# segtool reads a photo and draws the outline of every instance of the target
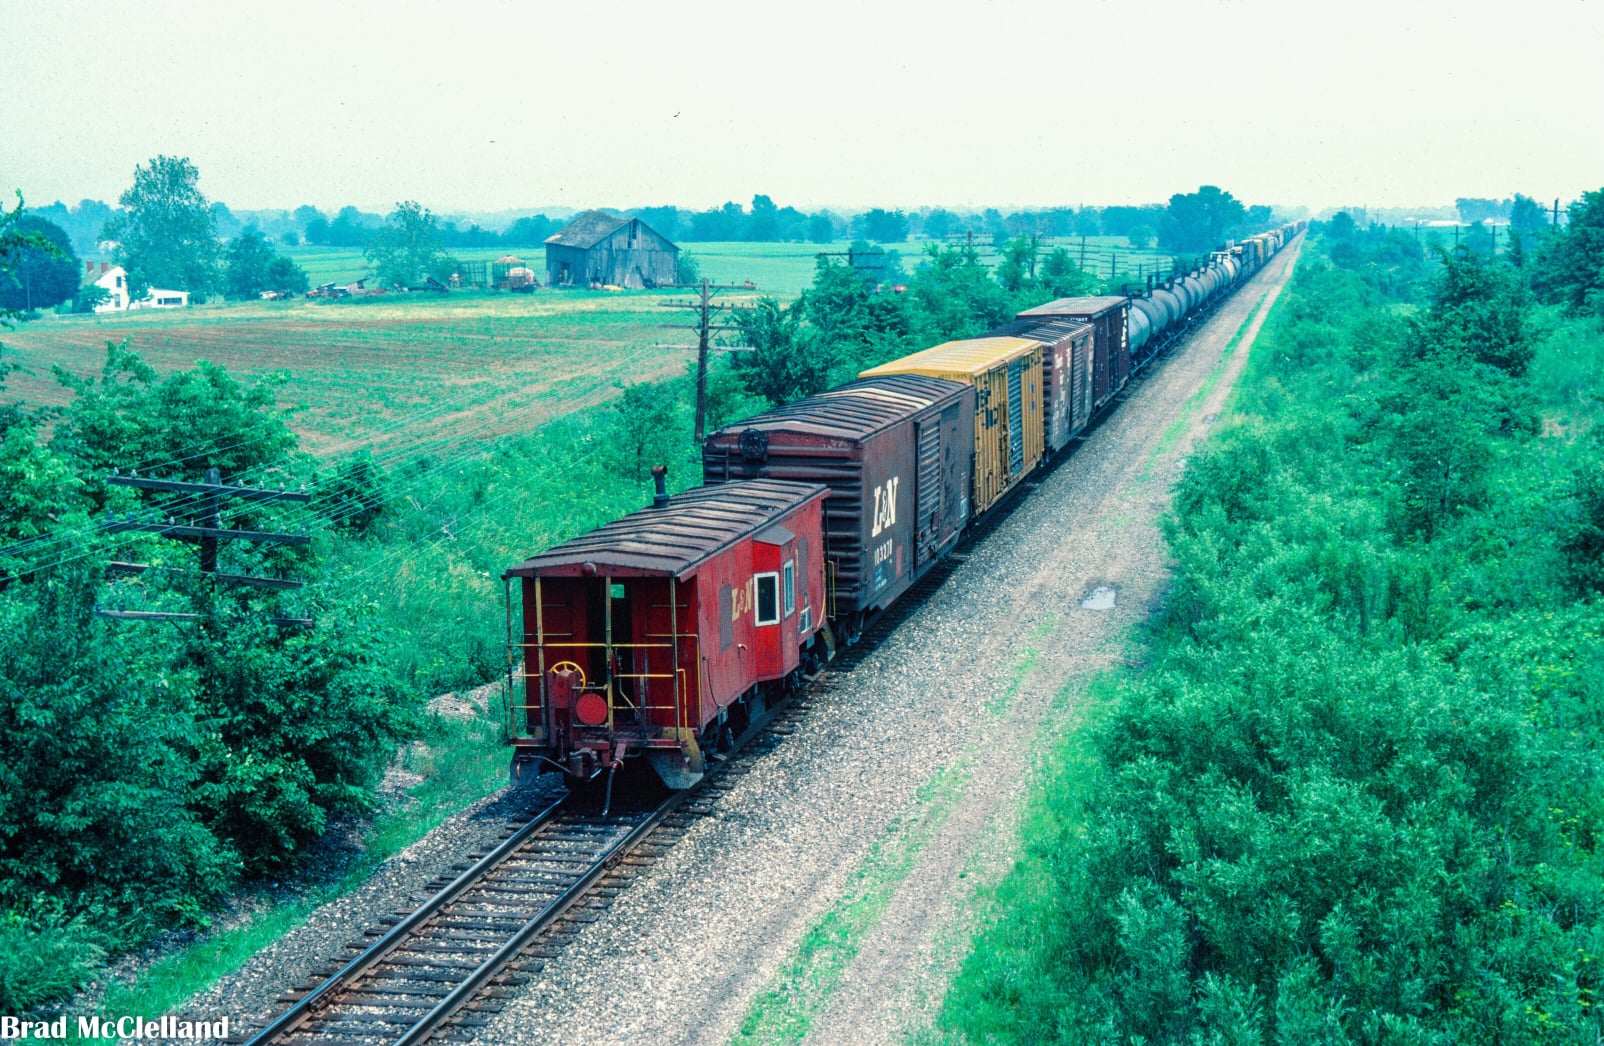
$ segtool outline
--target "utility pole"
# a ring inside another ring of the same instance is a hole
[[[758,287],[749,281],[740,284],[716,285],[704,277],[699,284],[688,285],[698,289],[698,297],[693,300],[665,300],[658,303],[663,307],[693,310],[697,317],[693,324],[662,324],[665,328],[694,330],[698,333],[696,392],[694,438],[699,448],[705,437],[706,401],[706,386],[712,337],[715,333],[740,330],[739,324],[714,322],[728,314],[755,311],[753,306],[714,301],[713,291],[755,291]],[[715,346],[723,351],[751,351],[751,346]],[[691,346],[658,346],[665,348],[691,348]]]
[[[1553,205],[1551,226],[1557,227],[1558,222],[1560,201],[1559,198],[1556,198]]]
[[[232,540],[299,545],[310,544],[309,535],[224,528],[220,515],[223,497],[265,503],[308,503],[311,494],[222,483],[219,468],[208,468],[201,483],[139,477],[135,469],[125,476],[117,472],[106,480],[109,484],[149,491],[167,492],[199,497],[199,515],[191,522],[111,519],[101,523],[101,529],[108,532],[145,532],[198,545],[200,572],[216,583],[274,589],[301,588],[301,581],[218,573],[219,542]],[[193,620],[199,615],[150,612],[97,611],[99,616],[130,620]],[[140,574],[152,568],[146,563],[113,562],[107,572],[122,575]],[[277,624],[311,625],[310,618],[273,618]]]

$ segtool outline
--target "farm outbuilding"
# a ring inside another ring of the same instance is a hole
[[[638,219],[623,217],[599,210],[590,210],[579,215],[561,231],[545,241],[548,287],[617,286],[638,289],[670,285],[676,282],[678,247]]]

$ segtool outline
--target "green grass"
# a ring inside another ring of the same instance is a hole
[[[1038,759],[1026,788],[1028,798],[1020,816],[1017,835],[1022,849],[1012,870],[997,884],[978,888],[974,899],[980,928],[966,949],[968,955],[943,1004],[945,1015],[940,1027],[918,1036],[921,1044],[967,1041],[951,1032],[957,1017],[1009,1004],[984,993],[980,987],[1013,969],[1017,952],[1042,945],[1040,927],[1047,925],[1058,901],[1053,875],[1054,853],[1032,843],[1082,834],[1093,812],[1086,808],[1101,764],[1096,741],[1098,728],[1118,705],[1121,690],[1131,676],[1130,669],[1114,668],[1093,677],[1086,683],[1081,700],[1068,712],[1066,698],[1081,688],[1066,683],[1055,706],[1061,712],[1045,723],[1032,747],[1048,755]],[[985,1026],[978,1019],[969,1026]]]
[[[153,1015],[170,1012],[243,965],[262,949],[303,924],[319,907],[355,891],[386,860],[412,844],[449,817],[501,787],[506,779],[507,756],[499,741],[499,727],[487,718],[464,721],[432,718],[421,739],[423,747],[412,746],[402,755],[402,768],[424,779],[409,789],[404,803],[377,816],[362,837],[362,850],[334,882],[315,887],[297,898],[267,901],[241,925],[207,935],[151,964],[130,982],[113,982],[99,1005],[98,1012],[120,1015]]]
[[[53,316],[6,332],[7,356],[23,369],[9,376],[3,396],[37,406],[63,405],[70,397],[51,375],[54,365],[84,376],[100,372],[106,342],[127,342],[161,374],[189,368],[200,358],[219,364],[244,381],[285,374],[279,404],[297,411],[291,423],[311,451],[372,445],[391,439],[417,440],[461,432],[468,422],[487,422],[495,433],[526,430],[538,422],[598,404],[613,394],[615,381],[653,381],[683,371],[688,359],[683,351],[656,347],[668,339],[659,326],[668,318],[652,293],[611,294],[585,291],[525,296],[465,292],[446,296],[392,295],[362,300],[219,303],[182,311],[145,312],[113,317]]]
[[[972,770],[961,764],[938,769],[920,790],[917,810],[909,818],[892,824],[886,835],[876,842],[849,879],[842,897],[806,932],[795,953],[756,998],[732,1041],[738,1043],[787,1043],[803,1041],[869,933],[880,922],[897,889],[913,869],[920,852],[939,829],[962,794]]]
[[[1147,479],[1158,460],[1170,452],[1190,425],[1197,410],[1207,399],[1219,382],[1230,359],[1250,328],[1268,296],[1266,291],[1253,306],[1223,350],[1218,363],[1211,369],[1199,386],[1188,398],[1176,417],[1166,428],[1148,455],[1143,477]]]
[[[741,1043],[790,1043],[804,1039],[870,932],[877,926],[901,883],[909,877],[924,846],[933,838],[959,801],[975,771],[980,749],[971,743],[950,766],[938,768],[917,793],[915,811],[905,819],[893,822],[886,835],[874,844],[849,879],[841,897],[809,929],[793,954],[754,1000],[733,1042]],[[995,695],[986,700],[982,708],[990,717],[1004,714],[1040,658],[1041,650],[1031,647],[1023,650]],[[1030,633],[1031,640],[1046,641],[1058,631],[1058,618],[1050,613]]]
[[[706,242],[680,242],[682,252],[695,257],[704,276],[719,283],[738,283],[749,280],[757,284],[760,293],[789,301],[810,285],[818,252],[843,252],[849,245],[848,240],[828,244],[794,243]],[[369,274],[371,270],[361,248],[301,247],[284,251],[306,271],[313,286],[326,282],[348,283]],[[520,258],[545,282],[545,248],[538,246],[525,248],[503,247],[453,250],[448,253],[461,261],[492,261],[509,253]],[[906,258],[916,259],[923,246],[912,242],[893,246]]]

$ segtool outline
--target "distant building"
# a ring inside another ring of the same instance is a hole
[[[145,297],[128,305],[131,310],[150,308],[187,308],[190,303],[190,293],[187,291],[157,288],[150,288]]]
[[[129,305],[129,296],[126,273],[122,266],[112,266],[104,262],[98,264],[99,272],[96,276],[96,262],[85,262],[86,268],[83,284],[101,287],[106,291],[106,297],[102,303],[95,306],[93,311],[98,314],[128,310]]]
[[[553,287],[615,286],[640,289],[676,283],[678,247],[637,219],[621,217],[598,209],[579,214],[568,226],[545,241],[546,251],[547,285]]]
[[[106,299],[94,308],[95,314],[101,314],[150,308],[184,308],[190,305],[190,295],[188,291],[157,288],[150,288],[144,297],[136,301],[130,298],[127,275],[123,267],[103,262],[98,263],[99,272],[96,276],[96,262],[86,262],[86,270],[83,280],[84,285],[95,285],[106,290]]]

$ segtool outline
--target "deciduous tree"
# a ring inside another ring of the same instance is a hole
[[[880,243],[895,243],[905,241],[908,237],[910,225],[907,215],[901,210],[888,211],[881,208],[875,208],[854,218],[852,225],[855,234],[864,239]]]
[[[1577,312],[1604,313],[1604,189],[1587,193],[1568,209],[1568,223],[1539,250],[1533,280],[1537,290],[1546,300],[1560,302]]]
[[[1172,195],[1160,239],[1166,247],[1177,252],[1196,253],[1210,250],[1222,243],[1232,231],[1243,223],[1247,214],[1245,207],[1230,194],[1215,186],[1205,185],[1193,193]]]
[[[733,365],[748,391],[767,400],[770,405],[777,406],[817,393],[828,387],[831,368],[834,364],[828,340],[800,325],[801,313],[797,308],[784,309],[772,298],[763,298],[752,312],[741,314],[740,325],[746,342],[753,350],[735,354]]]
[[[80,266],[67,233],[57,225],[29,213],[20,217],[13,226],[16,235],[26,240],[28,245],[19,247],[13,260],[0,271],[0,309],[33,310],[53,307],[72,298],[79,286]]]
[[[189,159],[161,155],[152,159],[148,166],[136,167],[133,185],[118,199],[123,210],[107,223],[104,236],[117,242],[116,259],[127,270],[131,297],[138,300],[151,286],[189,291],[195,300],[202,300],[215,287],[218,277],[218,245],[214,217],[208,201],[198,188],[199,172]]]
[[[365,254],[382,285],[406,288],[418,285],[426,276],[436,275],[442,259],[440,230],[435,216],[415,201],[398,203],[382,226],[370,236]]]

